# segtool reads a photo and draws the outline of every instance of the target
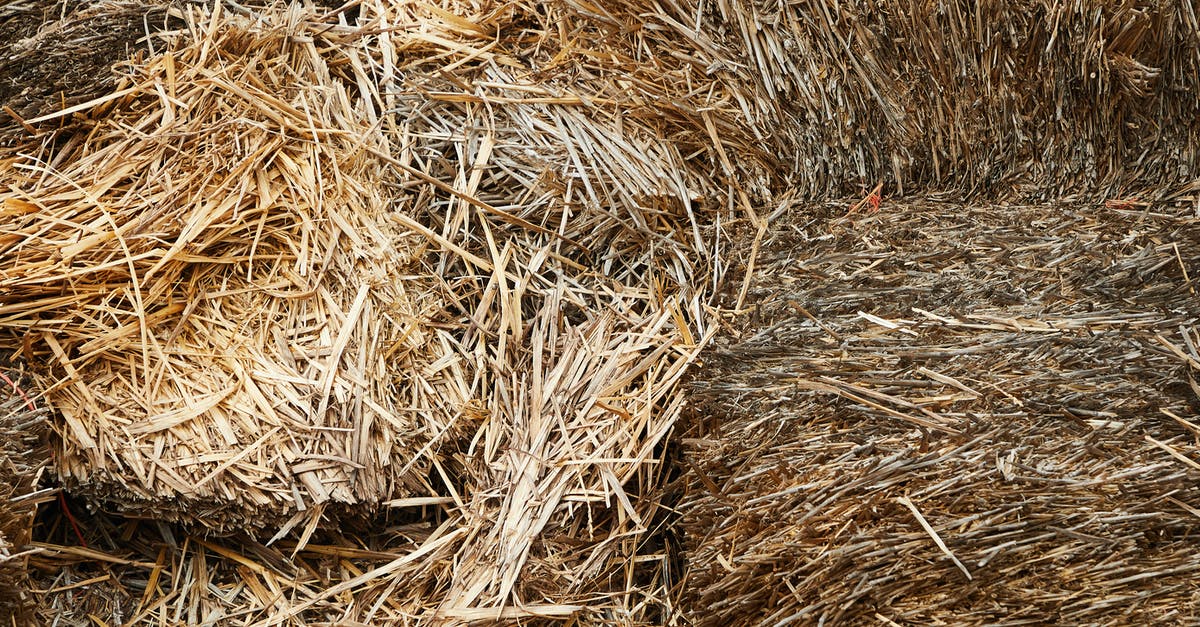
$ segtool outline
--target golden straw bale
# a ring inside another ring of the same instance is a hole
[[[263,575],[262,585],[287,588],[270,601],[227,553],[265,555],[253,538],[222,538],[221,551],[163,566],[177,576],[138,605],[157,618],[172,615],[159,598],[186,599],[195,616],[236,616],[269,624],[306,624],[348,616],[367,624],[414,615],[429,621],[587,617],[641,621],[660,614],[667,585],[655,559],[637,559],[662,512],[653,496],[663,475],[663,445],[684,404],[678,384],[716,330],[712,298],[724,285],[725,265],[714,260],[736,231],[760,228],[753,205],[767,193],[769,159],[744,129],[739,107],[720,84],[638,31],[570,4],[421,4],[369,1],[345,9],[313,10],[220,3],[215,9],[180,12],[187,28],[165,36],[164,53],[128,64],[114,92],[33,124],[68,123],[57,135],[32,138],[7,164],[7,249],[0,322],[23,349],[55,366],[45,377],[66,454],[58,469],[74,490],[136,515],[205,523],[193,530],[305,525],[300,539],[277,539],[296,554],[285,582]],[[299,509],[317,500],[307,477],[336,499],[369,503],[391,486],[383,506],[401,512],[420,508],[430,518],[395,534],[355,535],[354,569],[311,570],[311,540],[344,532]],[[164,528],[144,525],[130,531],[138,548],[155,545]],[[359,407],[373,422],[365,455],[354,436]],[[214,599],[195,577],[219,588],[247,583],[229,598]],[[50,607],[71,610],[75,606],[58,593],[46,596]],[[626,587],[633,579],[655,582],[647,593]],[[148,555],[128,563],[133,570],[157,559]],[[386,454],[396,463],[372,468]]]
[[[454,364],[438,332],[428,328],[430,282],[409,273],[420,244],[389,214],[377,152],[381,141],[343,80],[330,71],[339,56],[302,32],[293,10],[276,26],[239,18],[196,20],[163,53],[129,63],[118,89],[85,107],[87,132],[74,132],[65,143],[11,158],[4,165],[4,258],[10,261],[0,273],[0,325],[24,337],[27,349],[52,366],[38,379],[49,404],[62,415],[58,473],[69,486],[135,514],[198,521],[216,529],[280,523],[331,504],[372,504],[422,488],[425,464],[418,451],[447,429],[459,409]]]

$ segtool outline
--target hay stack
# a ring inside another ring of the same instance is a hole
[[[1200,509],[1172,451],[1188,457],[1174,425],[1190,424],[1177,390],[1164,407],[1184,422],[1147,421],[1142,399],[1191,357],[1185,340],[1162,342],[1190,319],[1170,260],[1189,268],[1195,247],[1178,235],[1186,217],[1121,213],[1099,227],[1108,246],[1064,248],[1020,229],[1032,216],[982,213],[978,228],[953,210],[926,223],[901,219],[863,241],[978,242],[979,266],[952,252],[932,253],[816,312],[821,324],[780,323],[780,349],[814,369],[842,356],[859,377],[787,380],[799,409],[741,405],[777,388],[777,372],[724,373],[703,391],[728,423],[689,442],[693,475],[682,505],[693,570],[679,585],[661,497],[671,466],[664,445],[682,410],[681,379],[718,327],[712,296],[725,288],[734,235],[760,234],[786,189],[819,194],[887,179],[902,187],[1007,194],[1018,180],[1042,191],[1086,181],[1116,189],[1187,178],[1196,106],[1170,90],[1195,84],[1195,20],[1180,7],[1017,2],[966,12],[967,2],[780,5],[552,1],[544,3],[363,1],[320,10],[226,2],[187,13],[160,53],[127,64],[108,96],[30,123],[55,135],[25,138],[0,169],[4,190],[0,320],[12,344],[54,368],[40,379],[59,412],[63,476],[74,489],[136,515],[203,523],[197,527],[140,524],[98,515],[90,529],[106,551],[47,546],[67,580],[47,586],[46,607],[111,613],[112,622],[296,625],[525,623],[661,624],[670,619],[673,588],[694,621],[724,624],[791,617],[991,618],[1029,599],[1028,620],[1109,618],[1114,608],[1165,620],[1190,601],[1187,508]],[[781,241],[763,282],[790,281],[801,311],[812,294],[869,280],[888,259],[830,250],[824,275],[794,274],[794,254],[861,241],[856,237]],[[960,289],[963,304],[998,299],[980,321],[940,308],[924,323],[902,323],[930,343],[913,355],[868,330],[909,314],[870,308],[921,293],[942,305]],[[1010,309],[1004,281],[1058,286],[1028,268],[1072,260],[1087,294],[1059,295],[1066,310]],[[997,374],[1008,353],[1021,355],[1045,396],[1022,401]],[[366,532],[321,523],[326,506],[388,505]],[[247,536],[208,537],[208,530],[301,524],[306,533],[266,546]],[[1083,575],[1057,579],[1020,565],[1038,554],[1073,558]],[[1096,355],[1148,355],[1137,376],[1095,365],[1088,333],[1102,336]],[[115,565],[87,604],[70,597],[91,559]],[[894,453],[889,465],[838,456],[847,440]],[[1144,310],[1118,299],[1143,277],[1159,277]],[[1105,571],[1136,561],[1139,532],[1158,553],[1138,574]],[[903,282],[946,259],[949,282],[918,288]],[[1149,223],[1131,254],[1115,226],[1137,218]],[[979,460],[994,441],[1018,456],[993,472]],[[981,582],[964,588],[932,534]],[[1097,481],[1133,478],[1134,507]],[[767,368],[775,354],[751,344],[731,352]],[[1043,480],[1055,468],[1073,468],[1068,496]],[[864,407],[872,423],[827,402],[833,394]],[[1053,593],[1007,596],[999,578]],[[1079,580],[1114,594],[1099,602],[1070,587]],[[906,393],[923,375],[937,391],[931,400]],[[909,476],[936,488],[884,492]],[[1160,590],[1133,589],[1148,572],[1168,583]],[[808,345],[817,332],[835,337],[836,352]],[[1098,251],[1122,260],[1108,280]],[[1068,424],[1041,409],[1071,408]],[[811,492],[836,510],[809,509]],[[1018,493],[1033,493],[1028,512],[1016,506]]]
[[[533,617],[623,623],[660,617],[666,588],[658,555],[639,559],[660,511],[654,495],[663,472],[662,445],[684,405],[677,385],[714,330],[711,294],[723,284],[724,266],[713,261],[733,229],[758,227],[751,202],[765,189],[764,161],[722,85],[659,46],[646,53],[656,34],[622,28],[632,16],[595,16],[569,4],[419,4],[370,1],[344,12],[265,8],[190,14],[182,40],[161,55],[130,65],[130,81],[71,121],[86,133],[64,134],[62,144],[11,162],[10,238],[5,327],[34,329],[30,351],[55,358],[53,402],[63,412],[64,474],[77,488],[139,515],[194,521],[222,530],[316,501],[292,468],[274,463],[299,440],[321,483],[362,503],[387,492],[372,477],[396,484],[388,507],[439,506],[428,522],[348,537],[309,518],[331,568],[316,568],[306,542],[279,541],[298,555],[287,568],[261,559],[261,546],[237,537],[192,553],[173,552],[157,571],[164,581],[133,604],[145,621],[214,617],[263,624],[525,621]],[[115,549],[135,582],[154,545],[181,546],[143,525]],[[357,406],[376,413],[365,457],[343,416]],[[247,399],[267,417],[248,436]],[[411,477],[429,474],[432,485],[405,490]],[[189,485],[172,485],[160,460]],[[279,340],[270,327],[302,331]],[[326,320],[297,319],[319,307]],[[224,420],[238,440],[226,446]]]
[[[743,341],[710,354],[710,363],[693,384],[699,422],[687,441],[686,493],[678,505],[690,570],[681,588],[685,616],[696,625],[867,624],[1193,624],[1200,613],[1200,559],[1195,550],[1200,519],[1200,423],[1198,303],[1191,278],[1200,260],[1200,232],[1192,207],[962,207],[942,204],[893,202],[874,215],[842,218],[846,205],[803,206],[781,219],[750,297],[760,303],[758,323]]]
[[[1193,95],[1200,86],[1200,23],[1193,3],[1168,0],[1107,1],[1013,0],[1003,2],[876,0],[773,2],[674,0],[666,2],[602,2],[603,10],[640,19],[638,27],[653,31],[704,70],[732,84],[750,127],[758,130],[764,146],[780,159],[781,183],[818,198],[857,193],[884,181],[889,191],[954,193],[982,197],[1152,194],[1194,178],[1200,134],[1200,107]]]
[[[425,488],[419,449],[447,430],[463,403],[455,388],[458,373],[439,333],[429,328],[431,282],[410,274],[420,245],[389,215],[378,158],[382,143],[353,91],[346,59],[301,28],[293,10],[273,25],[215,14],[191,21],[166,52],[126,65],[124,80],[113,93],[81,109],[80,129],[43,149],[11,158],[3,163],[5,267],[0,275],[0,325],[51,369],[38,378],[49,404],[63,416],[57,470],[68,486],[138,515],[198,521],[213,529],[278,524],[329,504],[371,504]]]

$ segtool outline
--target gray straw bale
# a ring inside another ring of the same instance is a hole
[[[1200,28],[1195,3],[1170,0],[1007,0],[1002,2],[878,0],[808,0],[797,2],[669,0],[598,3],[609,14],[627,17],[629,27],[659,32],[657,39],[726,83],[765,150],[778,161],[776,189],[795,189],[815,199],[854,194],[883,182],[889,193],[938,192],[970,197],[1157,196],[1195,178],[1200,132]]]
[[[1200,306],[1190,274],[1200,261],[1198,220],[1190,206],[960,206],[937,203],[885,201],[877,214],[845,214],[847,205],[800,206],[784,217],[766,245],[761,273],[749,293],[760,316],[741,341],[713,351],[692,386],[696,423],[685,439],[686,491],[677,505],[689,572],[680,586],[683,616],[696,625],[860,624],[991,625],[1046,624],[1193,624],[1200,613],[1200,560],[1194,547],[1200,539],[1200,389],[1197,385]]]

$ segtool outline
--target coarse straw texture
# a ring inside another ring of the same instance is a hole
[[[787,185],[819,199],[857,193],[883,182],[891,194],[937,193],[971,197],[1153,196],[1194,178],[1200,134],[1200,24],[1195,3],[1170,0],[1009,0],[1005,2],[877,0],[770,2],[758,0],[596,2],[609,13],[629,20],[629,27],[650,30],[705,72],[722,76],[763,144],[779,161],[778,178]]]
[[[24,0],[19,2],[7,2],[0,6],[0,93],[0,145],[19,144],[25,130],[24,121],[67,108],[111,92],[119,79],[112,66],[148,48],[147,34],[165,28],[167,3],[147,0]]]
[[[896,585],[899,614],[876,602],[879,617],[986,620],[1028,600],[1025,617],[1187,619],[1191,489],[1177,468],[1191,452],[1175,430],[1192,423],[1176,385],[1161,406],[1184,422],[1136,409],[1189,359],[1188,309],[1164,286],[1168,308],[1138,307],[1139,280],[1181,270],[1171,289],[1190,289],[1191,239],[1163,250],[1189,213],[1157,214],[1136,201],[1075,213],[1078,228],[1037,239],[1054,209],[902,212],[862,240],[856,228],[775,242],[766,273],[755,261],[769,214],[784,215],[790,198],[875,188],[861,209],[897,191],[976,195],[1194,195],[1196,36],[1189,5],[1081,2],[796,3],[359,1],[321,7],[224,1],[170,11],[179,24],[147,41],[156,52],[119,67],[124,82],[84,103],[23,121],[26,135],[4,167],[6,301],[10,346],[53,368],[41,382],[68,402],[55,424],[72,455],[59,469],[79,499],[47,512],[36,557],[42,616],[75,624],[363,625],[752,623],[765,616],[802,623],[814,615],[879,621],[856,601]],[[720,292],[739,310],[770,293],[765,287],[851,299],[856,319],[821,309],[814,328],[763,307],[780,332],[860,338],[866,351],[782,344],[828,368],[810,388],[784,388],[813,419],[769,424],[776,383],[742,385],[738,369],[772,361],[751,342],[720,357],[699,399],[727,424],[689,439],[679,503],[662,486],[677,473],[670,435],[685,405],[680,382],[720,327],[737,332],[711,305]],[[795,261],[822,250],[920,238],[914,249],[979,241],[946,275],[962,277],[963,305],[985,320],[928,305],[933,319],[871,307],[866,298],[905,303],[903,273],[853,291],[885,263],[833,252],[827,274],[796,274]],[[817,548],[793,562],[766,549],[841,528],[865,538],[846,549],[838,573],[889,555],[913,558],[877,585],[843,593],[844,579],[777,577],[821,565]],[[871,500],[889,467],[853,485],[844,509],[802,520],[789,507],[815,490],[836,500],[846,478],[867,472],[836,456],[842,436],[886,452],[931,484]],[[1058,283],[1035,263],[1108,268],[1081,232],[1111,230],[1146,213],[1145,257],[1123,253],[1124,233],[1100,249],[1127,262],[1111,284],[1083,270]],[[1021,448],[992,507],[977,435]],[[981,355],[982,383],[970,364],[896,354],[901,327],[930,335],[933,349]],[[995,301],[1006,268],[1013,281],[1088,293],[1043,299],[1063,310]],[[1144,377],[1089,362],[1085,344],[1131,338]],[[1080,579],[1021,570],[1012,555],[1060,556]],[[875,421],[821,422],[834,396],[862,406]],[[1010,402],[1006,376],[1045,385],[1045,396]],[[370,519],[367,525],[338,524],[321,493]],[[975,397],[912,395],[918,376]],[[1030,588],[1010,598],[979,562]],[[992,604],[959,602],[966,573]],[[158,463],[164,455],[192,491],[188,501]],[[1140,504],[1122,505],[1107,486],[1123,479]],[[810,218],[792,215],[775,234],[805,232]],[[679,536],[691,550],[690,577],[680,582]],[[990,523],[1013,526],[1013,545],[985,534]],[[725,280],[735,259],[759,287]],[[1038,481],[1056,468],[1079,469],[1065,481]],[[289,449],[312,466],[272,464]],[[736,412],[763,394],[760,416]],[[1138,532],[1158,554],[1134,553]],[[1013,507],[1029,491],[1031,518]],[[1086,579],[1100,597],[1068,587]],[[1041,410],[1063,406],[1075,422]],[[1111,400],[1094,391],[1113,382]]]
[[[1193,272],[1200,260],[1200,226],[1190,205],[962,206],[923,202],[885,202],[875,215],[844,215],[846,205],[800,206],[780,219],[764,249],[762,271],[750,292],[761,316],[742,340],[709,353],[709,363],[692,384],[697,421],[686,439],[687,489],[677,506],[687,547],[688,575],[680,588],[687,625],[872,624],[902,625],[1193,624],[1200,611],[1199,557],[1200,475],[1197,302]]]
[[[464,403],[444,339],[428,326],[434,282],[409,274],[420,244],[389,216],[376,153],[381,141],[329,65],[345,61],[284,20],[300,15],[293,10],[268,29],[196,18],[167,51],[125,67],[126,77],[116,90],[88,108],[82,128],[4,162],[4,234],[0,252],[8,262],[0,273],[0,325],[50,368],[38,380],[48,403],[63,417],[56,470],[67,485],[138,515],[199,521],[213,530],[284,524],[318,516],[326,505],[376,504],[425,488],[420,450],[447,429]]]
[[[0,621],[7,625],[22,624],[30,618],[36,598],[29,591],[27,565],[35,515],[39,501],[38,482],[49,461],[49,451],[44,442],[46,428],[45,413],[23,389],[19,369],[5,366],[0,379],[0,433]]]
[[[727,154],[714,129],[733,128],[737,111],[711,94],[720,87],[674,57],[652,55],[640,35],[561,3],[531,5],[446,3],[443,7],[364,1],[358,21],[386,29],[366,54],[378,86],[399,179],[397,206],[436,247],[426,263],[447,281],[448,298],[484,420],[452,471],[458,517],[437,548],[456,568],[440,574],[432,618],[453,623],[538,618],[623,623],[655,620],[664,593],[659,558],[636,559],[658,511],[656,498],[637,500],[660,482],[662,445],[684,403],[676,384],[715,329],[706,304],[724,274],[717,257],[716,220],[753,220],[749,193],[732,183],[762,165],[752,160],[724,170]],[[732,144],[751,143],[744,133],[728,133]],[[411,587],[430,577],[402,579]],[[653,582],[639,590],[634,580]]]
[[[333,10],[236,6],[178,12],[187,28],[163,35],[165,52],[128,65],[128,80],[111,95],[71,112],[52,142],[10,162],[9,245],[4,324],[56,367],[47,379],[66,455],[58,468],[75,495],[142,517],[202,523],[183,527],[78,514],[86,551],[60,525],[41,562],[59,573],[41,599],[48,613],[85,620],[88,613],[144,622],[218,621],[224,624],[451,624],[578,620],[593,624],[652,624],[660,620],[667,589],[663,554],[646,543],[662,516],[655,494],[664,472],[663,445],[685,402],[677,391],[684,372],[717,330],[710,300],[723,281],[724,265],[714,262],[733,229],[758,228],[751,205],[766,188],[738,184],[763,166],[753,159],[734,162],[730,148],[754,143],[734,130],[737,112],[690,62],[639,48],[646,36],[560,3],[420,5],[379,1]],[[385,511],[360,533],[311,514],[295,536],[207,538],[205,530],[278,525],[279,516],[317,499],[280,458],[298,441],[326,491],[361,489],[344,500],[367,503],[392,489]],[[89,559],[119,565],[88,602],[71,602]],[[353,458],[359,425],[326,412],[376,411],[365,458]],[[323,319],[302,319],[293,309],[329,311]],[[403,490],[410,477],[431,483]]]

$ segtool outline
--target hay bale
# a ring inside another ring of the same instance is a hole
[[[715,251],[730,235],[714,223],[756,224],[751,199],[765,190],[765,164],[720,81],[700,74],[692,62],[658,49],[658,33],[625,28],[630,15],[597,15],[591,8],[556,2],[533,5],[362,3],[359,23],[393,28],[368,46],[374,83],[380,85],[381,124],[390,138],[400,173],[397,206],[408,211],[432,245],[426,268],[448,280],[450,308],[484,419],[468,446],[448,459],[455,496],[461,498],[431,555],[386,578],[405,587],[430,590],[424,605],[402,595],[399,602],[427,620],[451,622],[580,620],[598,624],[656,620],[666,595],[655,558],[639,559],[659,510],[655,495],[662,473],[662,446],[684,404],[676,390],[690,363],[715,332],[713,313],[705,307],[725,275]],[[656,581],[644,590],[630,587],[633,580]],[[450,571],[428,566],[450,563]]]
[[[779,189],[793,188],[817,198],[856,193],[884,181],[890,193],[948,192],[981,197],[1152,194],[1193,179],[1200,136],[1200,105],[1192,95],[1200,88],[1200,27],[1193,4],[1169,0],[1107,1],[1014,0],[988,3],[960,0],[913,3],[906,0],[781,3],[764,2],[677,0],[669,2],[604,2],[598,10],[638,18],[638,25],[735,88],[730,90],[766,149],[780,160]]]
[[[1200,510],[1197,377],[1200,309],[1190,277],[1200,261],[1197,218],[1191,207],[1083,206],[1015,207],[886,202],[877,214],[844,216],[847,204],[799,207],[780,221],[751,292],[760,319],[741,341],[710,353],[708,365],[692,385],[697,423],[686,441],[686,494],[681,498],[679,532],[686,537],[688,575],[681,585],[683,614],[695,625],[863,624],[1193,624],[1200,613],[1200,561],[1195,550]]]
[[[1164,7],[1158,41],[1135,33],[1117,51],[1150,68],[1156,42],[1179,48],[1142,100],[1097,113],[1075,87],[1080,70],[1056,49],[1027,66],[1060,72],[1043,82],[1031,70],[1029,99],[1007,100],[1000,78],[970,73],[1024,58],[1006,48],[1032,31],[1094,61],[1099,36],[1083,9],[1035,2],[986,8],[997,30],[945,29],[966,17],[963,3],[914,8],[899,3],[761,7],[744,4],[407,2],[367,0],[322,11],[228,2],[184,15],[186,26],[164,53],[133,62],[106,99],[36,124],[71,123],[52,143],[29,137],[5,166],[4,258],[15,265],[0,281],[0,324],[57,369],[42,379],[62,409],[63,473],[74,487],[135,514],[202,523],[216,529],[308,521],[304,534],[265,548],[257,539],[97,518],[112,555],[55,549],[78,560],[105,559],[122,566],[94,594],[124,591],[120,604],[76,604],[59,591],[54,604],[110,610],[114,622],[289,624],[521,623],[661,624],[671,609],[672,552],[657,535],[664,516],[662,484],[671,471],[664,445],[684,405],[679,382],[718,326],[712,295],[724,289],[733,236],[759,233],[780,192],[825,193],[887,178],[907,189],[942,187],[1006,194],[1016,177],[1038,190],[1090,179],[1117,187],[1139,172],[1150,185],[1187,175],[1150,167],[1189,163],[1191,116],[1162,125],[1162,151],[1138,152],[1160,136],[1147,111],[1193,113],[1195,105],[1170,100],[1170,84],[1191,85],[1194,19]],[[718,520],[694,484],[686,512],[695,561],[686,608],[716,607],[698,620],[747,619],[732,604],[760,610],[758,591],[785,594],[764,570],[743,569],[731,584],[717,585],[706,525]],[[324,494],[330,503],[388,505],[370,532],[350,533],[301,510]],[[692,456],[718,483],[743,452],[708,447]],[[865,57],[909,34],[925,42],[895,67]],[[903,537],[925,560],[943,559],[917,525]],[[908,500],[935,530],[946,526],[920,494]],[[978,153],[998,128],[1018,151]],[[1128,138],[1092,123],[1136,120]],[[914,83],[911,66],[937,62],[943,70]],[[1080,104],[1049,124],[1045,102]],[[1098,6],[1104,25],[1140,16]],[[1119,518],[1122,551],[1141,518]],[[1037,30],[1045,16],[1059,16],[1065,32]],[[966,124],[977,102],[990,113],[979,125]],[[1079,508],[1104,504],[1083,485]],[[770,487],[745,510],[782,498]],[[1139,158],[1114,171],[1103,155]],[[1066,154],[1076,146],[1099,146],[1099,156]],[[1167,267],[1160,249],[1143,272]],[[1156,465],[1168,490],[1179,477]],[[910,432],[882,441],[902,447]]]
[[[352,393],[362,377],[341,376],[352,356],[375,364],[378,355],[352,330],[340,370],[314,363],[315,373],[267,382],[257,373],[277,355],[267,314],[304,301],[248,288],[294,280],[299,259],[328,264],[310,270],[331,309],[350,309],[382,239],[393,243],[391,265],[363,300],[385,334],[401,325],[378,317],[388,303],[398,321],[424,320],[425,343],[403,335],[381,365],[397,405],[391,420],[374,422],[396,440],[386,451],[434,484],[395,491],[373,532],[349,536],[313,517],[301,540],[277,541],[296,556],[269,563],[253,538],[204,539],[205,552],[158,537],[163,527],[136,526],[115,549],[134,583],[155,563],[161,587],[128,596],[145,620],[227,618],[267,624],[457,622],[550,620],[645,621],[660,613],[666,593],[654,559],[638,560],[660,512],[654,494],[662,475],[662,446],[684,404],[677,387],[690,364],[716,331],[709,303],[725,272],[713,259],[734,228],[758,227],[751,202],[767,180],[731,101],[687,59],[636,52],[653,35],[563,3],[513,6],[369,2],[350,11],[310,12],[272,7],[190,14],[184,42],[132,66],[132,78],[108,101],[77,112],[65,150],[9,162],[33,167],[11,183],[9,273],[1,326],[36,329],[30,351],[56,359],[53,394],[68,458],[60,471],[79,489],[139,515],[198,522],[220,529],[274,515],[275,507],[257,507],[248,481],[289,487],[290,475],[262,472],[282,443],[244,438],[225,450],[218,421],[239,407],[214,378],[239,384],[251,378],[278,415],[298,399],[315,404],[311,381],[330,371]],[[272,196],[211,137],[237,136],[235,148],[267,165]],[[193,496],[164,482],[161,458],[193,484],[212,476]],[[251,329],[249,345],[222,362],[233,328]],[[184,385],[206,391],[185,402],[156,391]],[[328,242],[349,240],[353,232],[364,242],[354,258]],[[392,525],[417,507],[431,507],[420,524]],[[312,539],[325,539],[323,561],[313,569]],[[325,455],[328,472],[345,472],[344,456]],[[221,459],[189,458],[201,442]],[[376,472],[400,484],[400,463]],[[658,582],[650,593],[629,587],[632,580]],[[268,494],[294,512],[286,489]],[[217,281],[216,298],[192,299]],[[151,433],[155,421],[187,420]],[[202,117],[219,100],[221,118]],[[322,432],[318,446],[345,435]],[[249,452],[223,469],[233,450]],[[129,453],[107,443],[134,442]],[[65,242],[69,257],[50,253]]]
[[[299,27],[301,12],[290,11],[274,24],[217,13],[193,17],[167,51],[128,63],[126,79],[101,102],[80,111],[83,128],[57,146],[11,158],[3,166],[5,236],[0,253],[9,261],[0,276],[0,324],[50,368],[37,377],[48,403],[62,416],[57,471],[67,486],[126,512],[170,520],[192,520],[217,530],[280,524],[334,505],[369,505],[426,488],[419,450],[448,429],[460,408],[454,364],[438,331],[429,327],[431,281],[411,274],[420,244],[390,216],[379,158],[380,139],[358,103],[337,51]]]

